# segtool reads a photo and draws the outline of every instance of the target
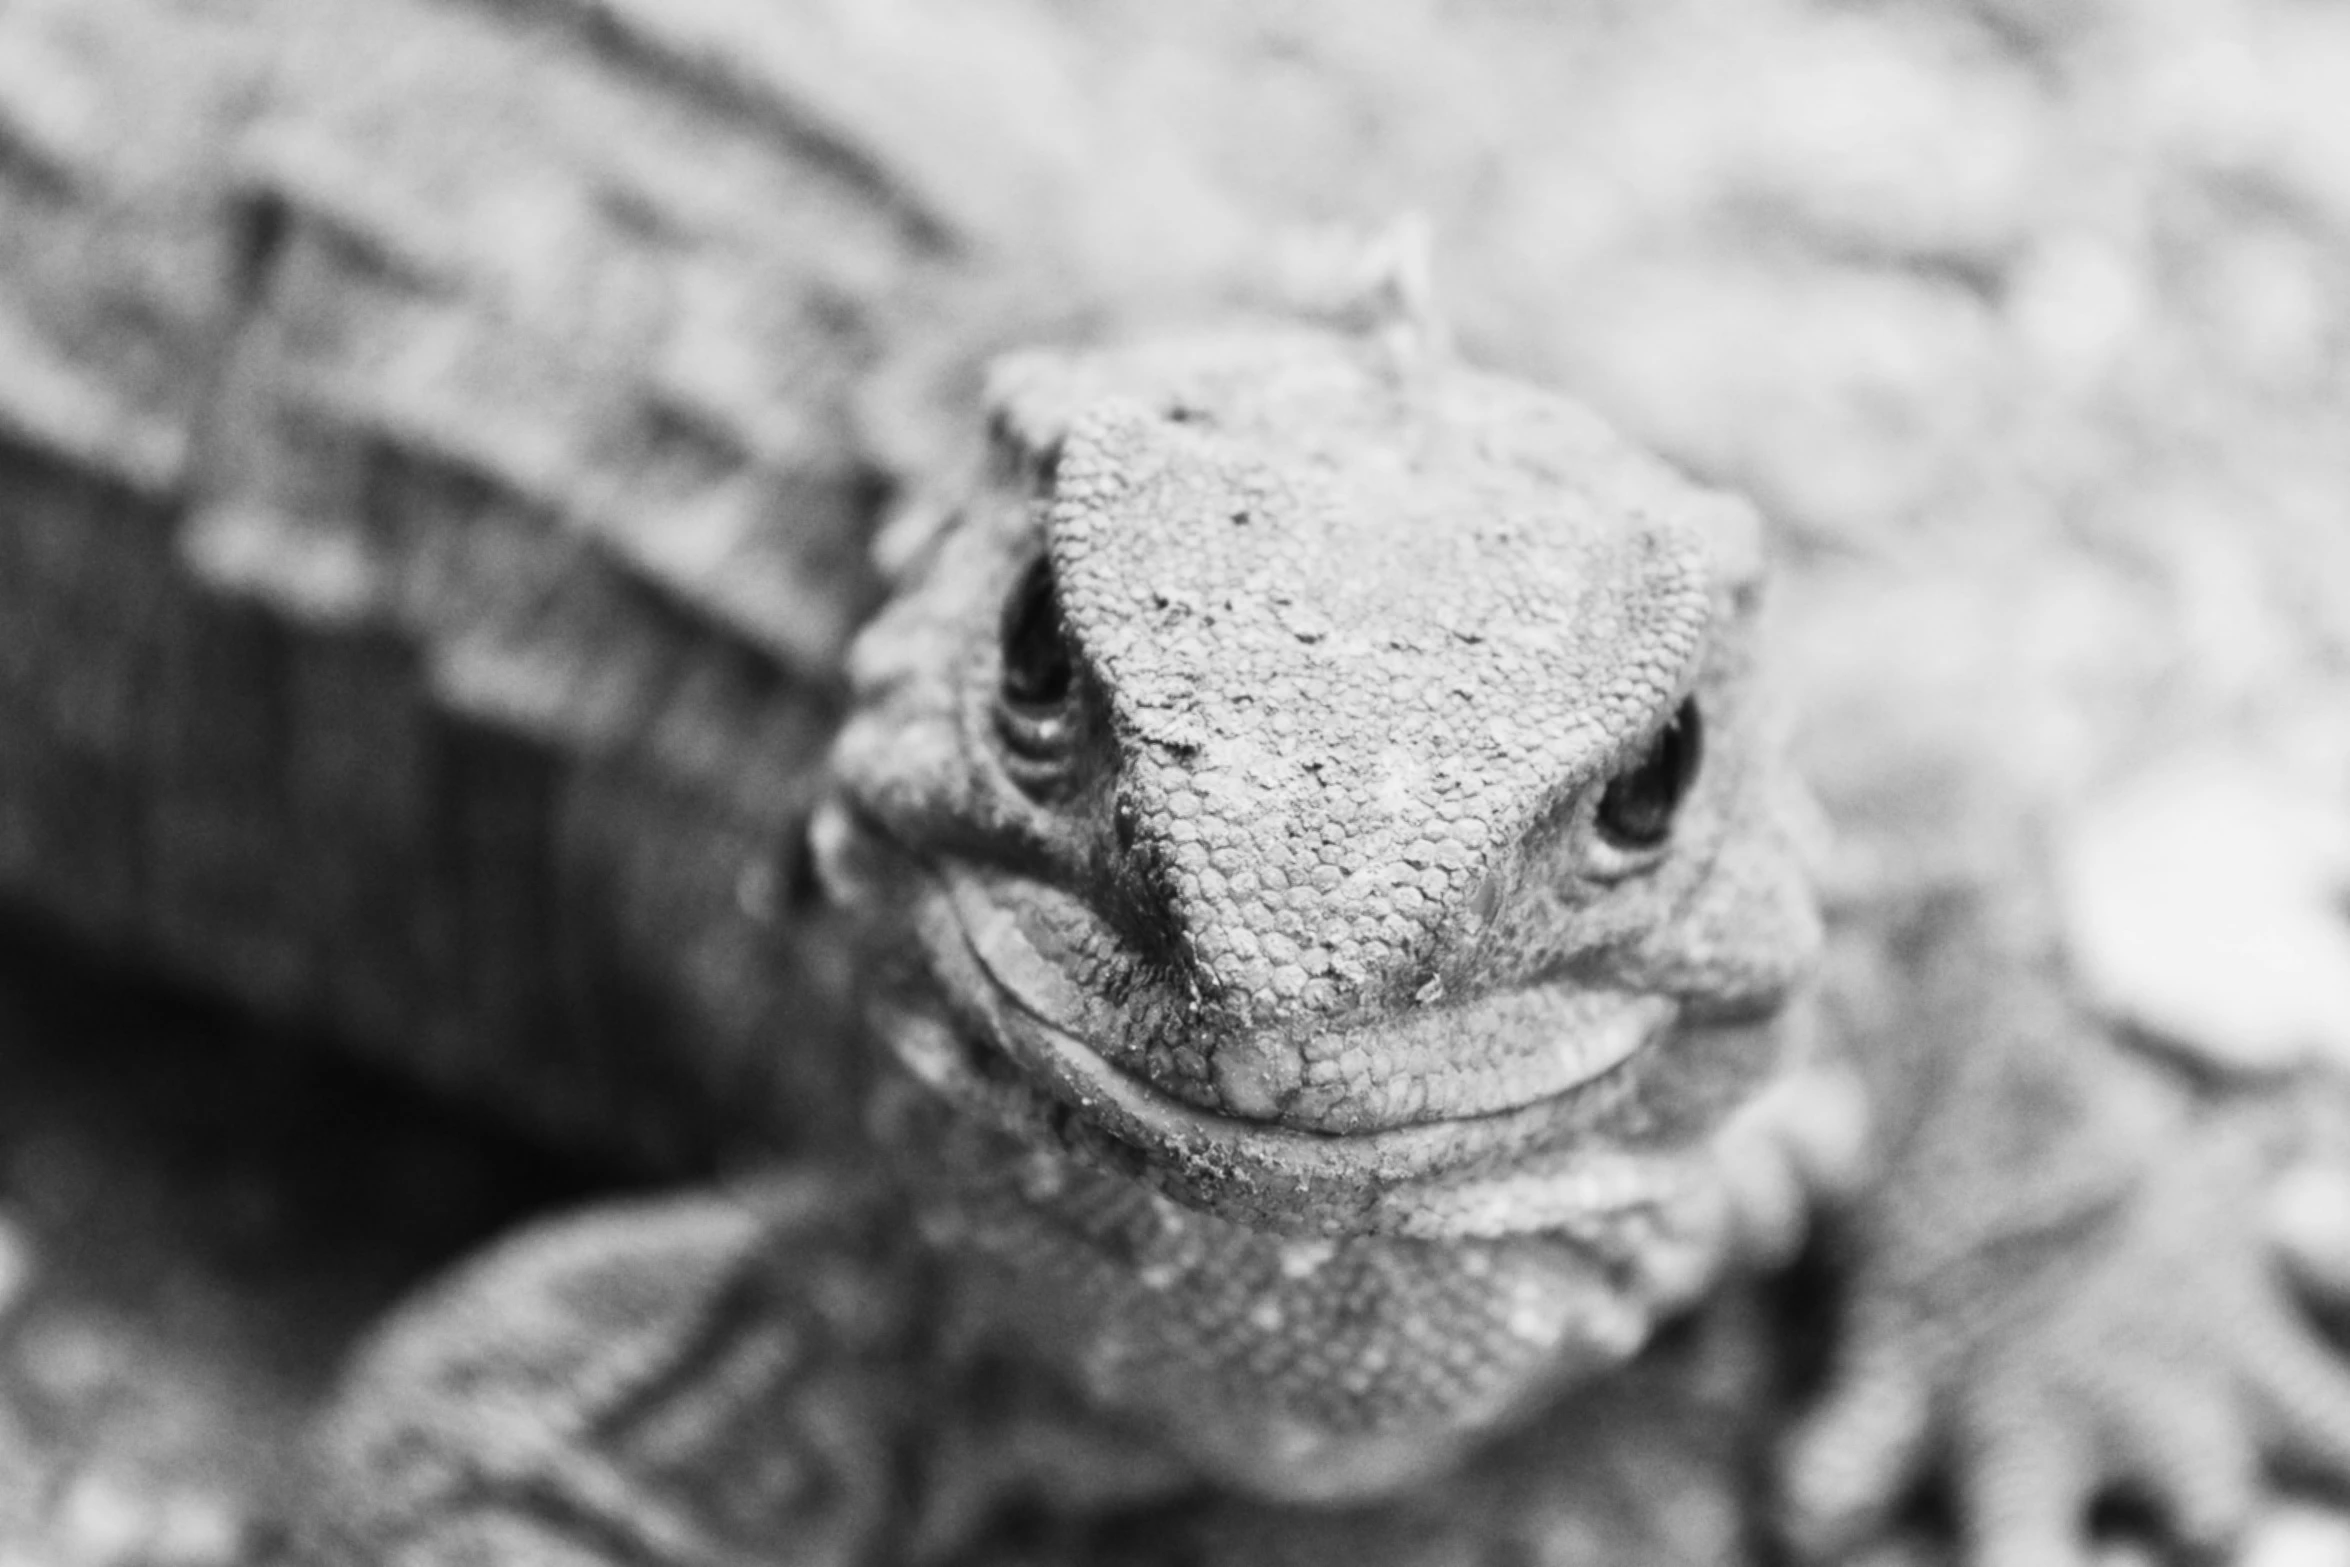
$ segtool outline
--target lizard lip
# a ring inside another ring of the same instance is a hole
[[[1624,1066],[1671,1029],[1671,1005],[1628,1007],[1614,1025],[1624,1035],[1598,1054],[1610,1064],[1583,1081],[1525,1104],[1491,1112],[1356,1131],[1309,1130],[1228,1116],[1179,1099],[1109,1061],[1077,1032],[1039,1011],[1001,970],[1005,958],[974,927],[973,902],[985,907],[986,893],[949,872],[941,896],[927,901],[925,944],[984,1024],[985,1041],[1011,1060],[1026,1086],[1048,1103],[1031,1108],[1067,1140],[1133,1169],[1183,1201],[1274,1227],[1458,1234],[1497,1185],[1509,1186],[1510,1230],[1586,1218],[1595,1205],[1651,1196],[1652,1178],[1593,1179],[1594,1169],[1616,1162],[1618,1175],[1650,1165],[1654,1151],[1615,1146],[1606,1131],[1631,1087]]]

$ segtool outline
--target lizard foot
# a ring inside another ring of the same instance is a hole
[[[2350,1260],[2350,1212],[2314,1221],[2301,1204],[2304,1234],[2290,1245],[2255,1222],[2271,1161],[2239,1126],[2188,1136],[2144,1187],[2036,1260],[1993,1251],[1952,1266],[1921,1287],[1860,1301],[1825,1397],[1794,1434],[1783,1472],[1789,1534],[1805,1558],[1833,1561],[1872,1536],[1930,1473],[1946,1477],[1966,1562],[2003,1567],[2056,1567],[2090,1560],[2090,1517],[2100,1503],[2119,1501],[2148,1507],[2182,1555],[2209,1560],[2231,1548],[2262,1499],[2266,1465],[2338,1488],[2350,1483],[2350,1367],[2312,1323],[2287,1274],[2324,1284],[2324,1267],[2287,1269],[2280,1248]],[[2033,1270],[2019,1290],[2016,1269]]]
[[[867,1560],[893,1506],[888,1390],[878,1384],[887,1347],[904,1328],[911,1295],[871,1237],[888,1232],[848,1183],[789,1176],[734,1192],[634,1204],[544,1226],[508,1243],[402,1311],[361,1356],[318,1434],[319,1492],[305,1538],[316,1560],[390,1567],[640,1567],[706,1567],[747,1562],[829,1563]]]

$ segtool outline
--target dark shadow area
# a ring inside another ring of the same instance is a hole
[[[408,1286],[522,1217],[611,1187],[615,1175],[521,1138],[489,1116],[429,1096],[314,1039],[270,1031],[208,1001],[106,968],[14,922],[0,919],[0,1540],[38,1543],[69,1561],[143,1543],[175,1560],[242,1559],[264,1545],[268,1500],[295,1477],[293,1440],[356,1334]]]

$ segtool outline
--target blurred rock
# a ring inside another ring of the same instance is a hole
[[[2230,1076],[2270,1075],[2321,1064],[2350,1070],[2350,790],[2328,789],[2232,749],[2179,758],[2084,811],[2062,848],[2057,872],[2070,953],[2090,997],[2124,1020]]]
[[[2350,1567],[2350,1515],[2304,1503],[2280,1506],[2259,1522],[2238,1560],[2238,1567]]]

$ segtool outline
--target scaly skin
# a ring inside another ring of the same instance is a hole
[[[1832,1186],[1821,1242],[1847,1297],[1824,1391],[1802,1411],[1784,1503],[1795,1540],[1820,1557],[1867,1539],[1930,1467],[1949,1476],[1970,1555],[1986,1563],[2078,1557],[2093,1501],[2130,1487],[2190,1546],[2227,1538],[2267,1455],[2350,1476],[2350,1376],[2311,1335],[2244,1214],[2278,1152],[2230,1127],[2207,1127],[2071,1003],[2034,908],[1957,895],[1842,936],[1824,1007],[1801,989],[1816,944],[1800,798],[1778,764],[1754,642],[1760,559],[1752,514],[1641,457],[1571,404],[1460,368],[1422,344],[1258,327],[999,368],[984,476],[912,559],[852,660],[857,699],[816,836],[828,882],[864,924],[875,1035],[897,1064],[869,1116],[881,1177],[796,1176],[555,1227],[488,1260],[387,1330],[327,1429],[317,1546],[325,1558],[412,1564],[1056,1559],[1715,1560],[1738,1545],[1740,1443],[1774,1406],[1734,1307],[1711,1328],[1725,1359],[1672,1348],[1618,1373],[1662,1321],[1709,1292],[1730,1303],[1765,1181]],[[1723,1528],[1675,1534],[1693,1489]],[[1837,1106],[1873,1111],[1865,1143]]]
[[[1714,1205],[1687,1153],[1775,1062],[1774,1014],[1817,938],[1751,681],[1753,518],[1636,457],[1580,410],[1451,368],[1265,331],[999,372],[996,417],[1015,473],[1053,468],[1049,499],[982,498],[875,627],[856,666],[863,706],[835,753],[844,799],[828,838],[846,892],[881,913],[885,1039],[966,1122],[1010,1137],[917,1136],[914,1174],[949,1229],[974,1229],[1016,1270],[1098,1267],[1099,1241],[1069,1249],[1063,1226],[1185,1230],[1174,1288],[1086,1283],[1075,1321],[1041,1331],[1095,1370],[1096,1396],[1180,1429],[1197,1461],[1270,1492],[1346,1495],[1426,1468],[1590,1353],[1614,1360],[1702,1274],[1682,1259]],[[1030,571],[1050,574],[1069,671],[1062,709],[1032,742],[986,661],[929,662],[938,644],[984,647]],[[1599,797],[1678,721],[1707,756],[1668,847],[1612,839]],[[1027,1144],[1074,1153],[1067,1191],[1001,1209]],[[1308,1269],[1277,1237],[1307,1237]]]

